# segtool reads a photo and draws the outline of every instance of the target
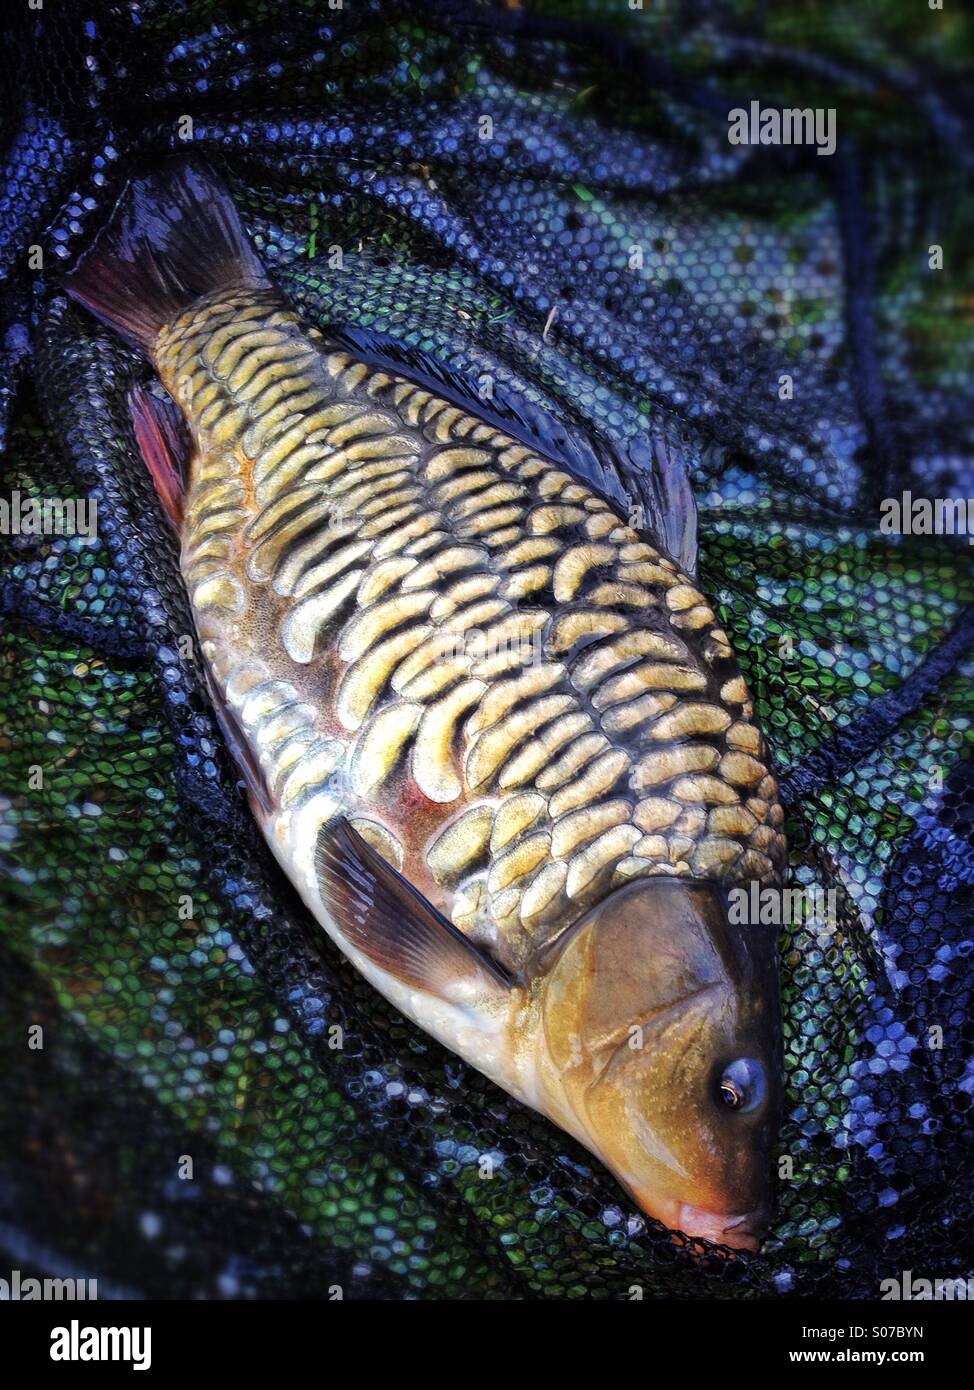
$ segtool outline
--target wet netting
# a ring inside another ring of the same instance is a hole
[[[884,497],[974,495],[969,410],[971,279],[963,268],[972,137],[965,83],[970,21],[923,4],[379,4],[65,1],[8,7],[2,53],[3,495],[97,501],[97,535],[0,535],[0,844],[4,869],[0,975],[0,1240],[7,1268],[98,1278],[100,1296],[321,1296],[468,1299],[873,1295],[901,1270],[943,1278],[971,1273],[974,930],[974,555],[964,537],[884,535],[878,524]],[[641,1215],[590,1155],[408,1024],[325,943],[259,839],[203,689],[172,537],[136,451],[124,394],[145,367],[62,296],[60,276],[105,221],[127,178],[190,146],[222,173],[270,270],[309,322],[361,332],[492,386],[496,409],[542,413],[604,458],[605,491],[633,501],[652,488],[653,437],[662,431],[688,462],[700,505],[701,580],[734,644],[782,777],[793,882],[835,889],[838,917],[781,930],[787,1079],[773,1228],[761,1254],[734,1257],[679,1241]],[[730,145],[727,110],[751,102],[836,110],[837,148]]]

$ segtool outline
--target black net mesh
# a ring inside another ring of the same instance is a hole
[[[971,1103],[974,1092],[974,775],[971,771],[974,567],[964,538],[883,536],[877,504],[908,486],[936,497],[974,493],[968,401],[970,278],[962,271],[972,139],[963,92],[968,24],[916,5],[457,6],[144,2],[23,7],[3,45],[3,496],[94,499],[99,536],[0,535],[0,848],[4,873],[0,984],[0,1244],[20,1269],[97,1275],[101,1290],[165,1296],[283,1296],[341,1285],[346,1296],[462,1298],[802,1295],[869,1296],[900,1269],[966,1276],[972,1252]],[[732,1259],[685,1245],[643,1217],[588,1154],[404,1021],[322,939],[256,833],[203,691],[174,545],[133,442],[124,393],[143,368],[59,293],[60,272],[101,227],[127,177],[190,145],[225,176],[270,270],[308,321],[379,335],[408,361],[426,354],[493,387],[495,398],[597,442],[606,490],[638,500],[647,486],[651,431],[665,431],[689,461],[701,510],[701,580],[733,642],[783,779],[792,880],[836,889],[837,923],[786,927],[781,938],[787,1081],[774,1226],[761,1254]],[[729,146],[727,110],[750,101],[836,109],[838,149]]]

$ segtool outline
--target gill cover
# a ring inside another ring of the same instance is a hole
[[[669,1226],[681,1228],[680,1213],[690,1209],[734,1217],[767,1211],[770,1157],[780,1093],[780,1031],[774,1002],[777,998],[773,934],[759,931],[747,938],[729,930],[722,895],[714,884],[654,877],[620,889],[576,924],[552,969],[545,987],[542,1016],[552,1084],[566,1113],[566,1122],[603,1160],[646,1210]],[[729,1108],[726,1078],[758,1076],[762,1084],[739,1110]]]

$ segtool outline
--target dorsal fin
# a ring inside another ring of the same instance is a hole
[[[627,513],[637,504],[645,517],[640,529],[667,552],[692,578],[696,578],[697,548],[697,515],[689,474],[683,454],[657,430],[649,437],[632,441],[628,448],[601,434],[577,415],[568,401],[558,401],[555,412],[506,390],[501,381],[493,380],[490,400],[484,400],[478,381],[424,350],[403,344],[383,333],[354,325],[326,325],[323,330],[327,338],[350,351],[368,365],[402,375],[510,435],[569,472]]]
[[[685,460],[665,439],[661,433],[653,436],[654,476],[658,491],[661,534],[659,538],[667,552],[692,579],[697,577],[698,542],[697,537],[697,509]]]

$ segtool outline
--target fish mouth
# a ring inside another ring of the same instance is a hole
[[[742,1214],[722,1214],[695,1207],[687,1203],[679,1203],[674,1225],[686,1235],[706,1239],[712,1243],[753,1252],[758,1250],[768,1223],[768,1212],[764,1207]]]

